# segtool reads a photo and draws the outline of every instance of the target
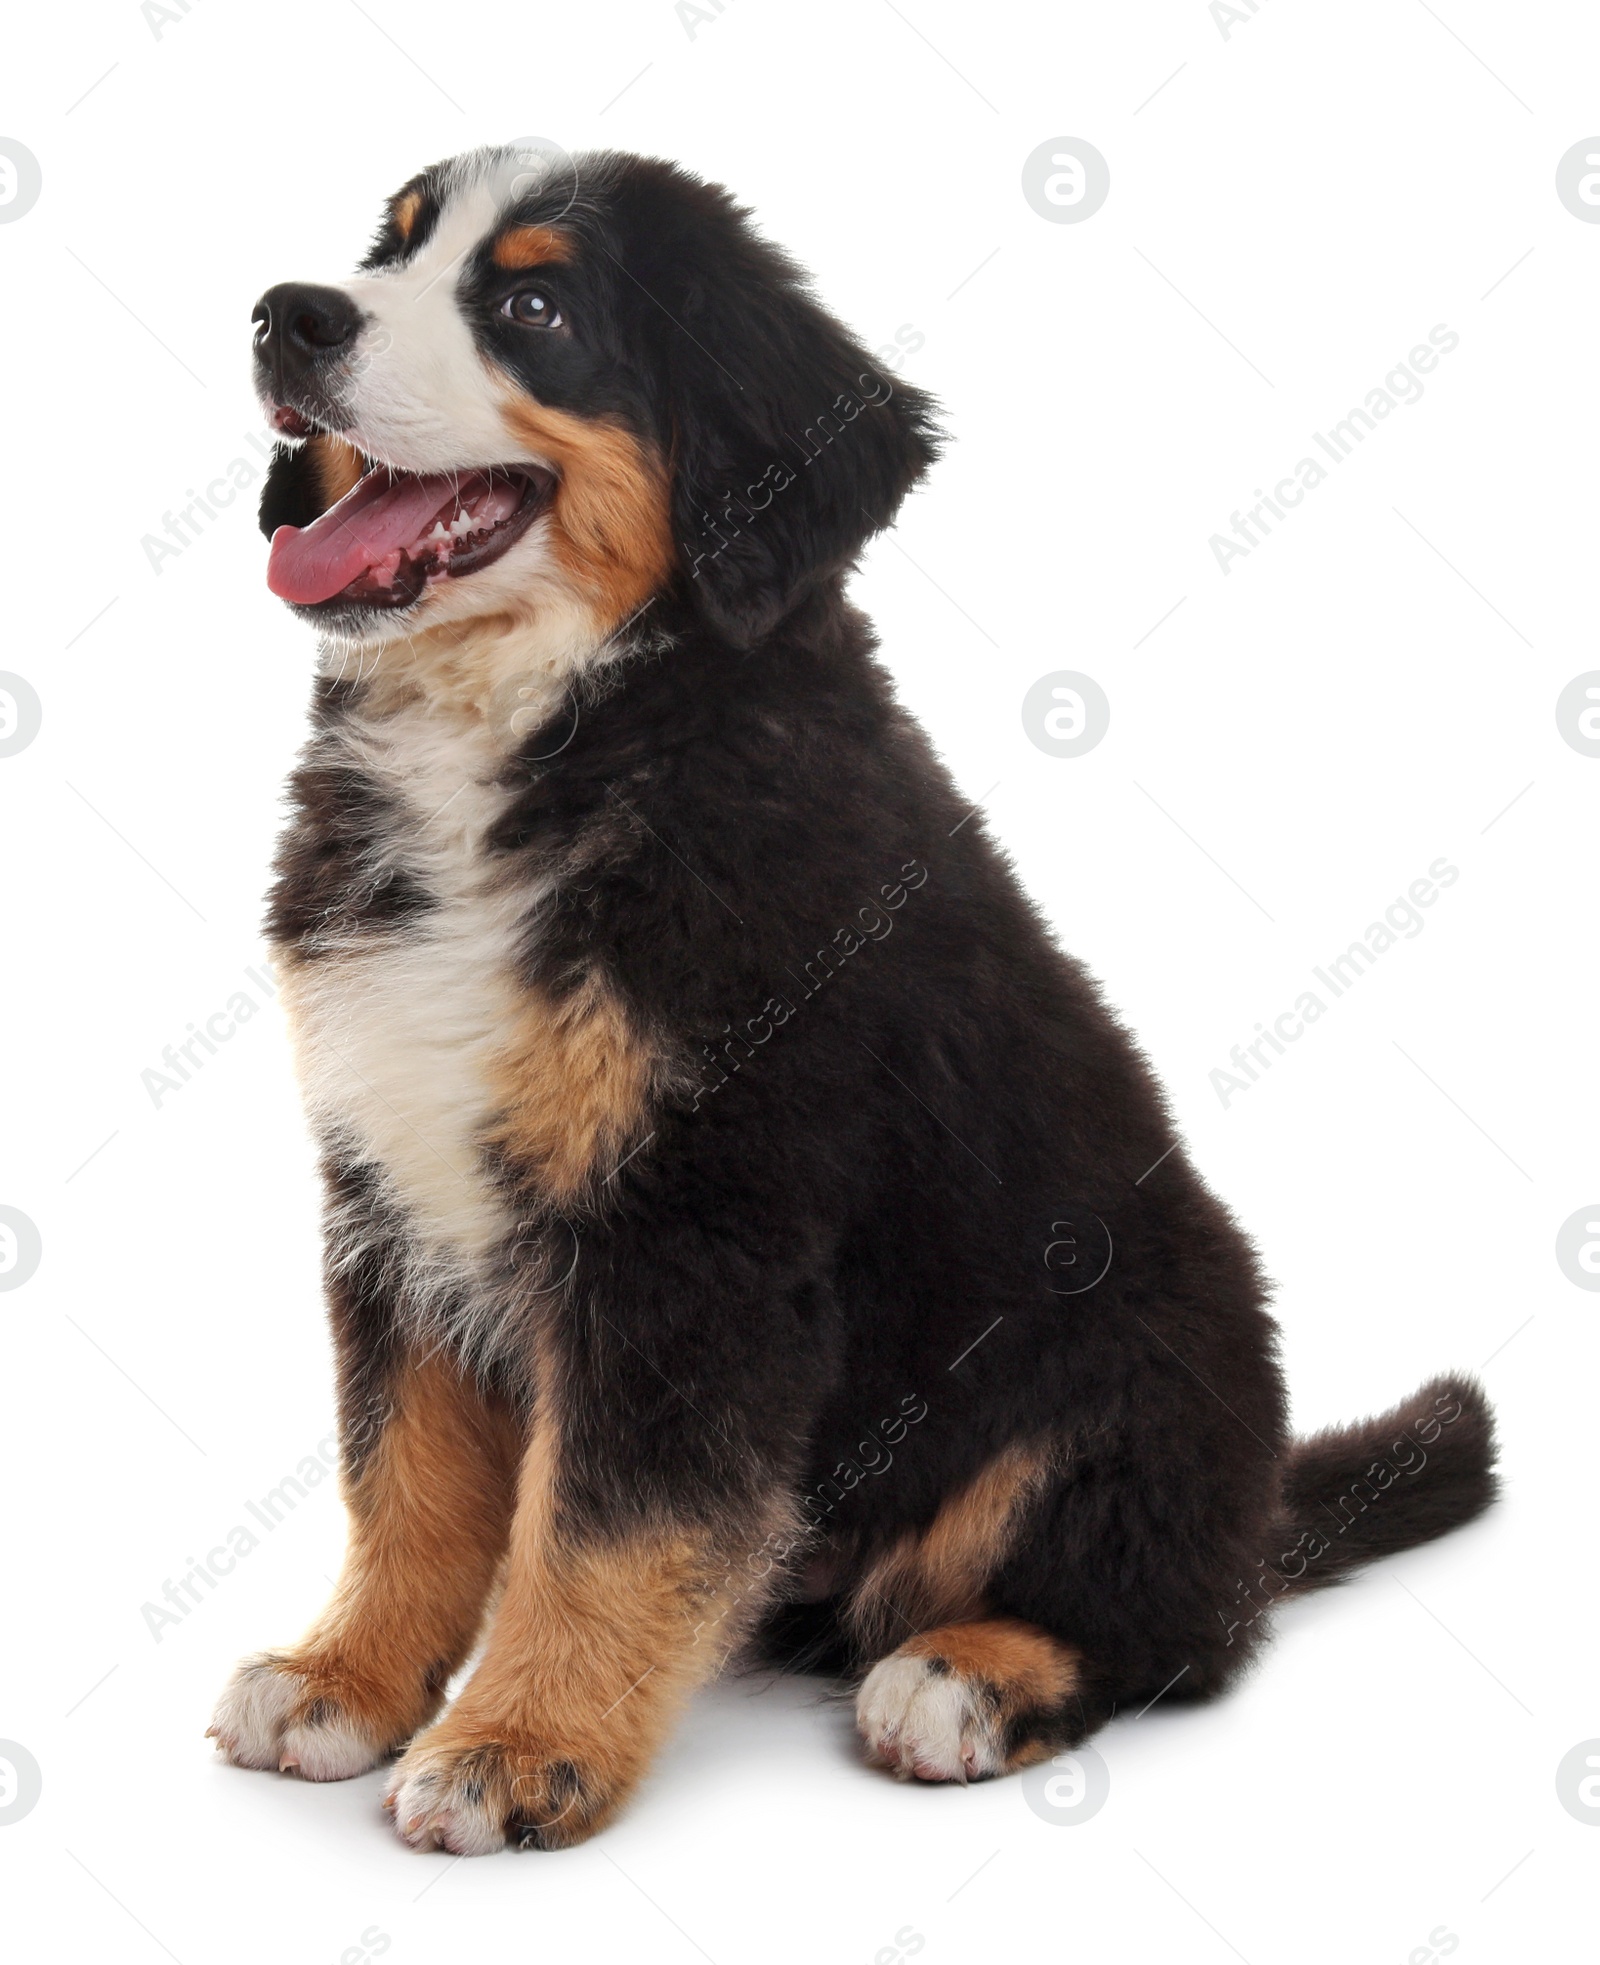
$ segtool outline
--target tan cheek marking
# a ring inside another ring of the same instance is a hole
[[[491,253],[496,266],[508,269],[529,268],[544,264],[569,262],[573,256],[573,245],[569,236],[551,227],[530,225],[511,228],[497,238]]]
[[[600,983],[591,981],[562,999],[537,988],[525,995],[513,1037],[490,1076],[499,1115],[488,1142],[530,1169],[549,1198],[564,1203],[612,1170],[642,1119],[653,1072],[654,1058],[632,1029],[620,1005]]]
[[[314,467],[326,509],[339,501],[364,475],[365,466],[360,454],[351,445],[334,436],[318,434],[307,441],[315,460]]]
[[[658,455],[616,424],[586,419],[514,396],[503,409],[506,426],[517,443],[548,458],[562,475],[551,517],[553,552],[566,574],[592,600],[605,628],[617,625],[667,583],[673,564],[666,468]]]
[[[985,1585],[1007,1553],[1021,1510],[1050,1474],[1054,1461],[1048,1449],[1031,1446],[1007,1448],[985,1467],[970,1484],[943,1505],[926,1531],[907,1533],[873,1563],[856,1587],[847,1616],[865,1641],[893,1644],[910,1630],[979,1615],[985,1607]]]

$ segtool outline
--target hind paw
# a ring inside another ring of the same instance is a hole
[[[857,1725],[872,1763],[889,1769],[897,1778],[962,1784],[1011,1771],[1039,1758],[1064,1706],[1075,1697],[1080,1676],[1078,1655],[1048,1633],[1018,1621],[996,1619],[943,1627],[921,1634],[872,1667],[857,1697]]]

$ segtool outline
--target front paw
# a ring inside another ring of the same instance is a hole
[[[410,1730],[383,1723],[374,1700],[344,1673],[329,1671],[310,1656],[271,1651],[255,1654],[240,1663],[218,1703],[208,1737],[214,1737],[223,1755],[238,1766],[294,1773],[313,1781],[341,1780],[362,1774],[386,1759]]]
[[[630,1784],[618,1776],[613,1756],[562,1752],[548,1742],[458,1719],[453,1714],[412,1744],[395,1768],[384,1806],[392,1813],[398,1834],[415,1849],[442,1849],[456,1855],[485,1855],[505,1847],[548,1849],[568,1847],[585,1840],[611,1816]]]

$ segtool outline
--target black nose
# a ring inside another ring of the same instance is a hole
[[[257,328],[255,345],[258,357],[279,373],[301,371],[352,339],[363,319],[355,305],[336,289],[300,283],[285,283],[268,290],[259,300],[251,317]]]

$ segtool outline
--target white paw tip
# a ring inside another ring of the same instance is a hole
[[[469,1793],[466,1783],[424,1771],[399,1780],[386,1798],[385,1806],[393,1816],[397,1834],[415,1850],[441,1849],[456,1856],[491,1854],[505,1846],[503,1821],[490,1810],[485,1796]]]
[[[384,1758],[385,1744],[371,1739],[340,1712],[328,1711],[314,1725],[302,1716],[316,1705],[304,1676],[274,1658],[257,1656],[243,1661],[225,1690],[208,1733],[225,1757],[243,1767],[294,1773],[313,1781],[343,1780],[365,1772]]]
[[[899,1780],[963,1784],[999,1771],[1004,1761],[997,1720],[968,1681],[956,1673],[936,1668],[926,1657],[896,1654],[877,1663],[864,1681],[857,1698],[857,1725],[871,1760],[892,1772]]]

